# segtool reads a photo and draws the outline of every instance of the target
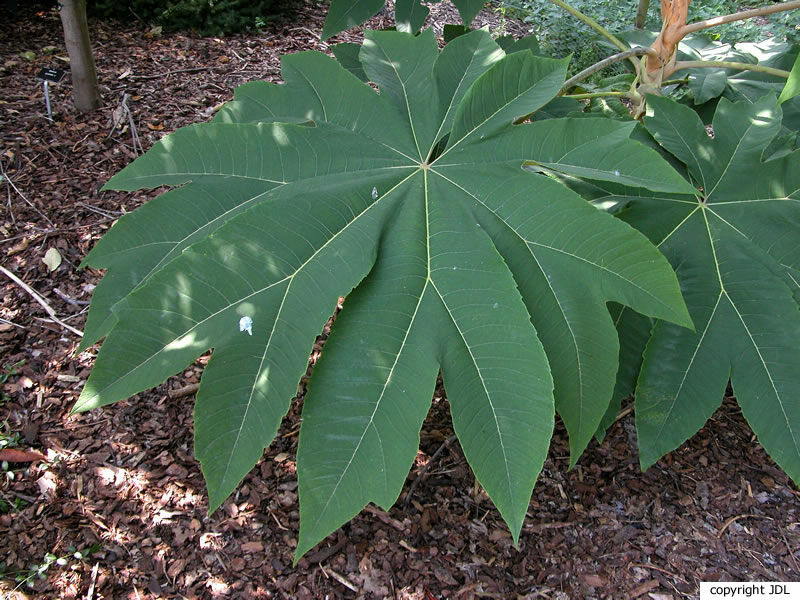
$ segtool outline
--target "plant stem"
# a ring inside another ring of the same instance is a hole
[[[778,3],[768,6],[739,12],[709,19],[685,25],[682,29],[683,36],[707,28],[727,23],[759,16],[796,9],[800,7],[800,0],[792,0],[787,2]]]
[[[552,3],[558,6],[592,28],[609,41],[616,47],[622,51],[628,50],[629,46],[624,43],[594,20],[567,4],[562,0],[548,0]]]
[[[631,49],[627,49],[624,51],[606,58],[594,64],[567,80],[561,90],[562,94],[577,83],[597,72],[617,62],[637,56],[641,56],[647,54],[656,53],[650,48],[638,47]]]
[[[755,64],[737,62],[721,61],[680,61],[675,63],[672,73],[680,70],[692,68],[723,68],[745,70],[760,72],[788,79],[790,72],[782,70]]]

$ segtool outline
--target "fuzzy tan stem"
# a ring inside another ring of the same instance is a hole
[[[755,64],[737,62],[721,61],[680,61],[675,63],[674,67],[669,74],[685,69],[694,68],[724,68],[746,70],[765,73],[788,79],[790,72],[782,70]]]

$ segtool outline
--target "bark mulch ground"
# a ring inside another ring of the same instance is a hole
[[[274,444],[224,507],[208,517],[204,485],[192,452],[192,386],[200,377],[202,360],[160,387],[113,406],[70,417],[68,413],[89,373],[96,347],[75,356],[78,336],[60,324],[19,284],[0,273],[0,437],[21,451],[41,453],[42,461],[27,453],[0,471],[0,558],[5,570],[0,592],[10,598],[290,598],[294,599],[389,598],[412,600],[495,598],[556,599],[642,598],[656,600],[696,598],[699,580],[800,581],[800,493],[761,448],[730,398],[698,435],[643,474],[638,467],[632,414],[620,417],[601,446],[593,443],[574,470],[567,471],[568,444],[562,427],[557,428],[550,455],[534,493],[518,549],[499,516],[475,481],[456,442],[443,446],[452,433],[446,399],[439,389],[421,434],[421,449],[399,502],[388,513],[371,506],[292,567],[292,554],[298,530],[297,485],[294,460],[303,384]],[[32,11],[0,23],[0,259],[2,265],[43,298],[60,322],[80,330],[91,291],[102,273],[77,269],[80,261],[116,218],[154,196],[99,191],[103,183],[135,157],[132,123],[144,148],[179,126],[204,121],[245,81],[279,78],[279,55],[308,48],[328,49],[319,39],[324,8],[306,4],[294,15],[260,33],[218,39],[182,34],[159,35],[142,24],[91,23],[91,32],[105,107],[85,116],[71,110],[69,81],[50,88],[55,121],[46,121],[42,86],[33,76],[43,67],[65,67],[65,52],[57,13]],[[65,558],[28,586],[17,587],[14,577],[50,554]],[[41,260],[54,247],[64,260],[52,274]],[[451,9],[437,8],[434,26],[456,21]],[[479,17],[492,28],[501,27],[496,14],[487,10]],[[525,33],[517,23],[506,22],[511,34]],[[69,548],[94,551],[78,559]],[[380,27],[389,15],[376,18],[370,25]],[[337,39],[358,39],[352,32]]]

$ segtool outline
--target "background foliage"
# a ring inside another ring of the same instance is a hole
[[[166,30],[191,30],[200,35],[222,35],[256,29],[263,26],[269,20],[290,9],[292,0],[132,0],[128,2],[120,2],[116,0],[88,0],[87,11],[90,16],[102,18],[112,18],[127,21],[137,18],[148,23],[161,26]]]
[[[517,17],[530,24],[532,33],[536,36],[542,49],[542,55],[562,57],[572,54],[571,72],[577,72],[610,54],[607,46],[589,26],[570,16],[557,6],[546,0],[509,0],[500,3],[507,15]],[[715,27],[700,34],[708,39],[729,44],[746,41],[762,40],[771,38],[795,43],[800,42],[800,16],[796,10],[772,15],[766,20],[746,20]],[[568,3],[573,7],[592,18],[605,28],[614,33],[631,30],[638,1],[607,2],[603,0],[575,0]],[[688,21],[692,22],[774,3],[764,0],[746,3],[736,0],[713,0],[692,3],[689,7]],[[651,1],[644,29],[657,32],[661,29],[659,2]],[[604,73],[623,72],[627,63],[619,63]]]

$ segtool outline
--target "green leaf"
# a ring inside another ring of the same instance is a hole
[[[361,47],[359,44],[351,43],[342,43],[331,46],[331,50],[338,61],[343,67],[352,73],[362,81],[367,82],[368,78],[358,57]]]
[[[703,104],[711,99],[719,97],[724,91],[728,82],[728,76],[725,70],[719,69],[702,68],[696,69],[689,75],[689,87],[693,94],[695,104]]]
[[[323,41],[335,35],[352,27],[359,26],[376,14],[384,7],[384,0],[331,0],[321,37]]]
[[[470,32],[471,30],[468,26],[453,24],[445,24],[443,27],[443,31],[442,36],[445,44],[449,44],[451,41],[460,36]],[[503,48],[498,39],[496,42]]]
[[[761,154],[780,129],[782,116],[773,95],[754,103],[720,101],[713,123],[715,138],[709,138],[693,110],[662,98],[647,98],[654,113],[644,123],[661,145],[686,163],[691,177],[702,189],[695,200],[669,196],[634,199],[620,216],[646,233],[675,267],[696,331],[691,331],[658,322],[647,345],[636,391],[636,414],[641,464],[645,469],[696,432],[720,404],[729,380],[744,414],[766,451],[796,481],[800,481],[800,405],[795,395],[800,386],[800,353],[797,348],[800,324],[796,282],[793,277],[800,264],[800,151],[764,161]]]
[[[620,339],[619,366],[615,385],[609,406],[601,421],[595,436],[598,442],[602,442],[608,429],[616,420],[621,408],[622,400],[633,395],[635,391],[636,381],[641,368],[643,354],[653,326],[653,320],[634,312],[623,306],[615,304],[609,308]]]
[[[529,50],[535,54],[539,54],[540,50],[537,38],[533,35],[526,36],[517,40],[512,36],[508,35],[496,38],[497,44],[508,54],[525,50]]]
[[[785,86],[781,92],[778,101],[779,105],[791,99],[800,94],[800,54],[799,54],[795,61]]]
[[[395,15],[396,27],[398,31],[414,34],[418,32],[424,23],[430,11],[427,7],[420,4],[418,0],[398,0],[395,4]]]
[[[546,456],[556,407],[569,427],[573,463],[597,429],[615,384],[618,339],[606,305],[611,300],[650,316],[691,325],[674,273],[648,239],[618,219],[597,210],[551,176],[556,173],[674,192],[693,189],[652,150],[630,139],[632,125],[596,119],[554,119],[515,125],[516,120],[545,106],[557,95],[565,79],[567,62],[536,58],[527,49],[507,56],[484,30],[457,37],[440,52],[432,33],[368,32],[358,59],[377,92],[334,59],[318,53],[304,53],[283,59],[285,85],[250,84],[210,123],[188,127],[168,136],[110,181],[109,188],[179,186],[121,220],[96,247],[86,262],[109,268],[94,300],[95,333],[110,329],[75,411],[105,405],[160,383],[212,347],[195,406],[195,450],[207,481],[212,512],[231,493],[269,445],[305,371],[312,344],[342,295],[348,297],[316,366],[305,397],[298,460],[301,525],[297,557],[372,502],[388,508],[396,500],[415,456],[437,375],[441,370],[456,432],[473,471],[518,539],[534,484]]]
[[[454,4],[455,4],[464,25],[469,26],[483,7],[485,3],[485,0],[453,0]]]

